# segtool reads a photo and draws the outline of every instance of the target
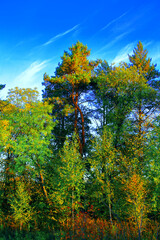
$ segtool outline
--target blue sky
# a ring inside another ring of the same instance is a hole
[[[1,91],[0,98],[5,98],[8,90],[16,86],[21,87],[28,87],[32,88],[37,87],[41,95],[43,75],[46,71],[50,75],[54,75],[55,69],[60,61],[60,58],[63,54],[64,50],[68,50],[69,47],[79,41],[88,46],[91,51],[90,59],[94,60],[98,58],[104,59],[110,63],[117,63],[120,61],[127,61],[127,54],[131,54],[139,39],[148,50],[148,54],[154,64],[157,64],[157,68],[160,69],[160,0],[154,0],[150,1],[146,0],[125,1],[113,0],[90,1],[84,0],[78,1],[30,0],[7,0],[1,2],[0,27],[0,83],[6,84],[6,88]]]

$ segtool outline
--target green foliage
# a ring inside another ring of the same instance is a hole
[[[140,41],[129,58],[130,64],[122,63],[117,66],[110,65],[105,61],[89,61],[90,50],[78,41],[64,53],[53,77],[44,74],[44,81],[45,89],[43,93],[43,102],[39,101],[37,90],[16,88],[9,91],[7,100],[0,102],[0,200],[0,223],[3,233],[2,238],[15,239],[65,239],[69,238],[74,239],[159,239],[158,226],[160,206],[160,180],[159,176],[160,166],[160,142],[159,93],[153,81],[158,81],[159,72],[147,56],[147,50],[143,50],[143,46]],[[0,84],[0,91],[4,86]]]
[[[31,198],[25,186],[25,184],[22,180],[21,182],[18,182],[16,192],[14,197],[10,200],[11,208],[13,211],[13,216],[16,224],[18,223],[20,226],[20,230],[22,230],[22,226],[28,223],[32,218],[33,210],[30,205],[31,199]]]
[[[84,186],[84,165],[83,160],[79,152],[78,148],[78,143],[77,136],[73,133],[72,141],[66,140],[63,148],[60,153],[60,157],[59,159],[61,164],[60,165],[58,170],[59,174],[56,176],[59,176],[57,188],[57,189],[54,193],[53,191],[52,197],[57,203],[61,208],[66,213],[71,211],[78,210],[80,206],[81,197],[83,196]]]
[[[102,134],[100,137],[96,137],[92,142],[93,149],[90,155],[89,161],[91,170],[90,171],[91,177],[92,175],[93,181],[92,192],[94,197],[99,199],[99,202],[104,210],[104,211],[106,215],[106,209],[108,210],[109,208],[110,220],[112,221],[111,205],[113,204],[114,195],[114,191],[115,177],[118,169],[117,167],[116,150],[113,145],[113,135],[109,128],[108,127],[104,127]],[[101,206],[96,206],[99,208]]]
[[[7,98],[10,103],[18,107],[22,108],[27,104],[31,104],[35,102],[38,102],[39,93],[36,89],[36,88],[33,90],[29,88],[22,88],[14,87],[16,88],[12,89],[9,90]]]
[[[82,109],[80,105],[81,92],[86,90],[86,86],[90,84],[93,69],[98,65],[99,61],[89,61],[88,58],[90,54],[90,50],[88,48],[78,41],[76,44],[69,48],[69,52],[65,51],[63,56],[61,57],[62,61],[56,69],[55,76],[50,78],[46,73],[44,76],[44,80],[45,82],[48,100],[51,102],[56,102],[59,106],[60,110],[60,114],[56,112],[56,115],[61,117],[63,120],[62,124],[63,130],[62,137],[61,134],[61,130],[58,134],[58,138],[63,138],[61,146],[63,146],[65,139],[67,132],[65,128],[66,122],[64,116],[70,114],[74,112],[74,117],[72,114],[72,119],[74,119],[72,124],[70,134],[74,130],[79,137],[79,150],[82,156],[85,145],[85,126],[84,128],[85,122],[84,115]]]
[[[51,111],[51,107],[46,103],[39,102],[35,99],[34,101],[28,100],[27,94],[34,96],[34,91],[29,90],[25,90],[24,98],[24,103],[21,98],[19,105],[18,103],[19,99],[16,98],[21,94],[21,89],[19,89],[20,94],[18,94],[18,88],[16,88],[15,93],[15,100],[13,99],[14,93],[12,89],[12,97],[8,99],[16,105],[10,105],[10,110],[8,105],[4,110],[4,114],[0,116],[4,125],[4,132],[6,145],[4,141],[4,136],[2,139],[1,146],[3,146],[3,151],[5,152],[9,151],[13,155],[16,162],[15,171],[21,173],[26,169],[26,165],[33,170],[37,169],[40,164],[41,168],[45,163],[45,159],[51,152],[48,147],[51,136],[51,131],[55,124],[49,114]]]
[[[148,53],[146,49],[145,51],[143,48],[143,45],[141,41],[139,41],[136,48],[134,48],[132,57],[129,54],[129,59],[131,63],[131,65],[136,66],[137,69],[140,74],[144,74],[143,75],[147,80],[148,81],[154,79],[160,75],[159,71],[157,70],[156,69],[156,65],[151,64],[151,59],[146,57]]]
[[[152,203],[152,209],[154,214],[160,211],[160,174],[159,176],[160,168],[160,123],[160,117],[158,117],[155,121],[153,126],[153,130],[148,134],[148,146],[146,150],[146,158],[147,164],[145,168],[145,173],[148,177],[149,181],[149,186],[148,186],[150,193],[150,197],[149,199]]]

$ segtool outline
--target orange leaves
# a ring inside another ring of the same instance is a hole
[[[78,42],[76,44],[69,48],[70,52],[65,51],[63,57],[61,57],[62,61],[62,62],[58,67],[56,70],[56,75],[60,78],[56,80],[62,81],[59,79],[64,79],[70,83],[70,84],[75,85],[79,84],[82,82],[86,84],[88,84],[90,81],[91,75],[91,71],[97,66],[97,62],[92,61],[90,65],[90,63],[88,59],[87,59],[90,54],[90,50],[87,49],[87,46],[84,46],[82,43]],[[49,80],[47,75],[45,73],[45,77],[44,79],[45,81]]]
[[[1,120],[1,127],[5,130],[6,130],[9,124],[9,121],[7,120]]]
[[[129,59],[133,67],[134,66],[135,66],[137,70],[137,73],[144,77],[148,80],[154,79],[159,73],[155,68],[155,65],[151,64],[151,59],[146,57],[148,53],[147,50],[144,50],[143,47],[142,43],[139,41],[136,47],[133,51],[133,55],[131,57],[129,54]]]
[[[126,222],[124,221],[119,222],[113,221],[113,226],[111,226],[111,223],[105,219],[99,218],[96,219],[91,217],[88,213],[80,213],[76,215],[74,223],[74,233],[72,232],[71,225],[73,224],[71,218],[67,218],[67,221],[62,222],[63,232],[62,231],[63,237],[60,239],[71,239],[72,237],[76,240],[83,239],[93,240],[92,239],[98,240],[105,239],[117,239],[117,235],[119,240],[120,239],[137,239],[138,235],[138,226],[134,224],[134,222],[130,220]],[[158,229],[158,223],[147,224],[142,234],[145,240],[146,239],[152,239],[153,231],[156,232]]]
[[[134,202],[138,200],[139,197],[139,200],[144,198],[146,194],[145,188],[145,184],[141,176],[135,173],[130,177],[130,178],[127,184],[127,189],[126,189],[128,193],[128,201],[130,202]]]
[[[93,239],[97,240],[106,239],[117,239],[117,235],[119,240],[120,239],[137,239],[138,235],[138,226],[134,224],[133,220],[124,221],[118,222],[114,221],[114,225],[112,227],[110,223],[110,222],[106,220],[101,218],[96,218],[98,219],[93,218],[87,213],[80,213],[76,215],[74,223],[74,238],[75,240],[84,239],[92,240]],[[148,222],[143,229],[142,234],[142,238],[145,239],[152,239],[153,233],[157,233],[158,231],[158,223],[156,222]],[[73,233],[71,229],[72,222],[72,218],[67,218],[67,221],[63,221],[62,225],[63,229],[63,234],[64,234],[62,239],[71,239],[72,236],[73,238]]]
[[[139,232],[143,224],[144,225],[147,219],[146,217],[147,209],[146,198],[147,194],[146,185],[146,179],[144,178],[139,174],[135,172],[133,172],[129,179],[123,182],[125,187],[124,188],[124,189],[126,193],[126,199],[129,204],[129,206],[127,214],[129,214],[129,219],[132,219],[133,223],[134,223],[138,226]]]

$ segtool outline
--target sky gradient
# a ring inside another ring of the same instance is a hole
[[[0,83],[7,85],[0,93],[0,99],[5,98],[9,89],[17,86],[23,88],[32,88],[37,87],[40,93],[43,88],[41,84],[43,81],[43,75],[45,72],[50,75],[54,75],[55,69],[61,60],[60,58],[67,49],[73,44],[75,44],[78,40],[88,47],[91,51],[90,59],[104,59],[110,63],[117,63],[121,61],[127,61],[128,54],[132,54],[134,48],[139,40],[143,43],[144,47],[148,50],[148,57],[152,58],[152,63],[157,64],[157,68],[160,69],[160,10],[160,4],[159,0],[125,1],[113,0],[109,1],[105,0],[99,1],[87,1],[82,0],[78,2],[74,1],[34,0],[13,0],[15,1],[8,0],[1,2],[0,29],[1,36],[0,41],[0,48],[1,52],[0,59]]]

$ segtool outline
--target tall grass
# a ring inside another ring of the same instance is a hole
[[[43,230],[39,229],[28,231],[30,230],[25,230],[19,231],[21,230],[11,227],[4,227],[1,224],[0,236],[0,240],[55,240],[64,240],[68,239],[75,240],[160,240],[159,227],[159,223],[155,221],[148,221],[145,226],[144,225],[141,234],[139,237],[138,231],[138,227],[133,222],[129,221],[125,222],[126,221],[120,222],[113,221],[113,225],[108,220],[98,218],[96,219],[92,217],[86,213],[81,213],[76,215],[73,222],[72,217],[67,217],[65,221],[61,225],[58,229],[50,229]]]

